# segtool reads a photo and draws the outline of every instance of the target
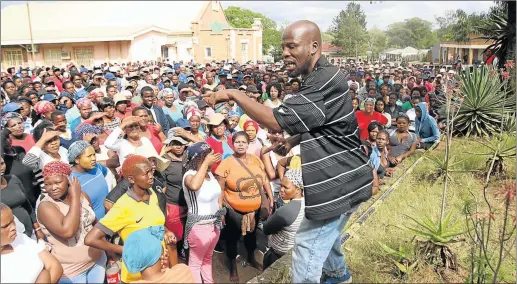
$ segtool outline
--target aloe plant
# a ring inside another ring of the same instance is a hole
[[[452,211],[450,211],[448,215],[442,220],[440,219],[436,222],[425,216],[419,220],[410,216],[404,215],[415,223],[413,226],[404,225],[404,228],[417,237],[421,239],[419,250],[420,254],[426,262],[437,267],[456,270],[457,269],[456,256],[449,247],[450,244],[457,242],[457,237],[464,234],[467,231],[461,230],[461,223],[457,223],[451,224],[451,216]]]
[[[412,247],[401,246],[400,245],[398,249],[394,249],[384,244],[379,242],[379,244],[384,252],[388,255],[395,266],[396,270],[396,275],[400,277],[409,277],[410,275],[418,265],[418,259],[415,258],[415,255]]]
[[[505,89],[506,81],[501,81],[495,69],[485,67],[472,70],[466,69],[461,76],[461,91],[463,98],[462,104],[455,121],[456,131],[467,136],[489,136],[499,132],[501,121],[507,115],[515,112],[515,93],[511,90]]]

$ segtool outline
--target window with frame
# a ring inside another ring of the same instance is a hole
[[[212,48],[210,47],[205,47],[205,57],[210,58],[212,57]]]
[[[74,50],[75,56],[75,60],[77,65],[83,65],[88,68],[93,66],[93,48],[77,48],[75,49]]]
[[[46,49],[45,52],[45,64],[49,66],[54,66],[58,67],[61,66],[62,62],[61,55],[61,50],[59,49]]]
[[[246,42],[242,42],[244,43],[241,43],[242,61],[243,62],[247,62],[248,60],[248,43]]]
[[[22,50],[20,49],[5,49],[4,57],[2,61],[6,66],[10,67],[14,67],[22,66],[23,64],[23,57]]]

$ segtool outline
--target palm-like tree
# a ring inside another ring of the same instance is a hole
[[[494,42],[485,49],[485,53],[488,49],[492,49],[499,60],[498,62],[499,68],[503,68],[508,58],[513,56],[515,51],[516,20],[516,1],[496,1],[499,7],[492,9],[487,19],[479,29],[483,35],[479,38]]]

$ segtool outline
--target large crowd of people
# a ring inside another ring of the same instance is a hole
[[[266,269],[295,245],[311,238],[329,238],[318,246],[311,244],[310,250],[295,250],[293,258],[321,261],[319,270],[308,271],[301,261],[293,263],[293,273],[314,273],[306,278],[292,278],[296,282],[303,282],[333,271],[322,263],[329,257],[344,258],[336,238],[348,218],[335,219],[320,226],[314,222],[352,213],[358,204],[371,196],[372,178],[374,187],[417,149],[427,149],[440,139],[442,107],[446,84],[457,84],[455,73],[431,64],[402,65],[349,59],[338,66],[329,63],[318,49],[307,58],[312,64],[307,74],[294,72],[301,67],[300,56],[294,47],[284,54],[284,61],[275,63],[219,61],[203,64],[191,62],[148,62],[108,63],[92,66],[41,66],[30,68],[14,67],[1,74],[1,204],[1,282],[48,283],[103,283],[108,263],[121,259],[121,281],[147,283],[213,283],[212,253],[225,253],[229,261],[229,280],[238,283],[237,260],[241,238],[246,251],[246,263],[260,269]],[[313,27],[293,24],[291,30],[302,30],[303,39],[294,31],[292,42],[311,39],[321,42]],[[350,275],[343,261],[340,278],[349,281]],[[347,184],[349,192],[339,191],[340,184]],[[298,146],[288,147],[295,139],[303,141]]]

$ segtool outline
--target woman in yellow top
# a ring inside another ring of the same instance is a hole
[[[159,206],[157,195],[152,189],[154,178],[154,170],[147,158],[137,155],[129,155],[124,162],[122,166],[122,172],[124,177],[129,181],[130,185],[126,193],[115,203],[111,209],[95,226],[86,236],[85,243],[90,246],[121,255],[124,247],[108,242],[105,238],[106,235],[111,236],[118,232],[123,241],[134,231],[153,226],[163,226],[165,223],[165,217]],[[123,262],[121,275],[121,279],[125,284],[142,279],[140,273],[134,274],[129,273]],[[173,233],[166,230],[164,241],[168,245],[176,244],[176,239]]]

